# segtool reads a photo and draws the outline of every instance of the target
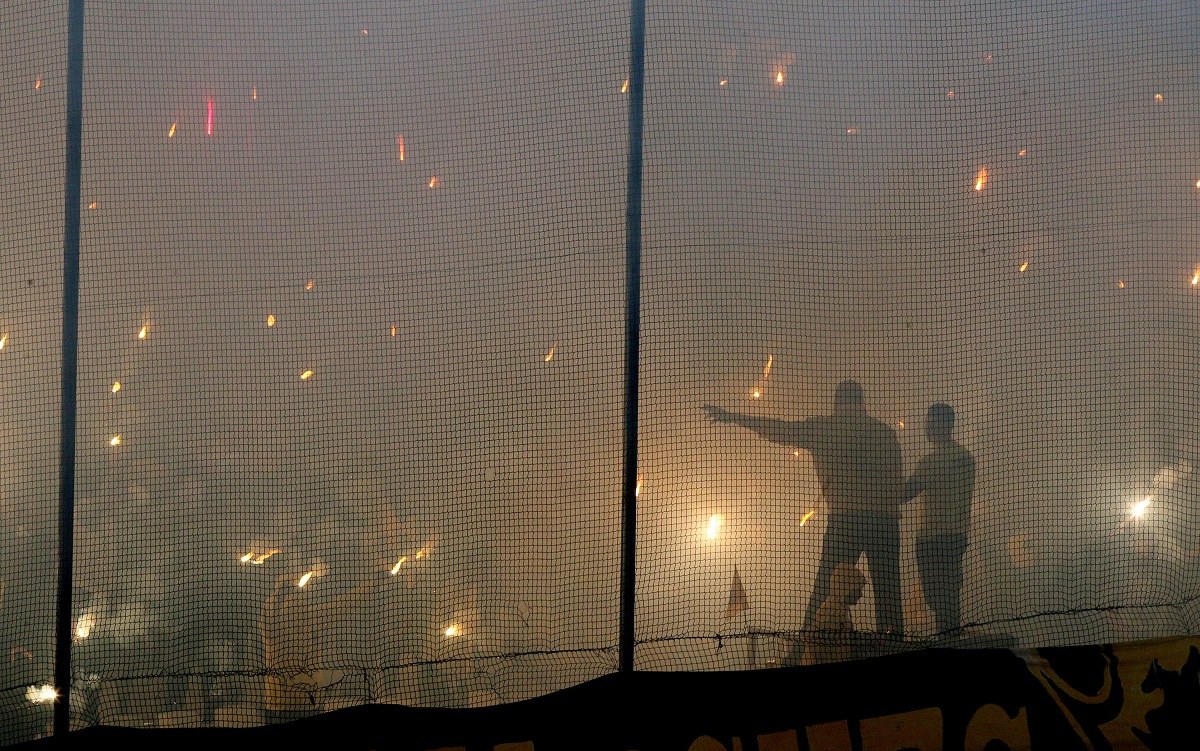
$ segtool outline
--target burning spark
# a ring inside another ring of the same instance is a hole
[[[438,177],[432,176],[428,183],[428,188],[433,189],[437,187],[439,183]]]
[[[26,691],[26,697],[29,702],[36,704],[42,704],[54,702],[59,698],[59,693],[53,686],[46,684],[39,687],[35,686],[29,686]]]
[[[252,87],[252,101],[256,101],[258,97],[257,93],[257,89],[256,87]]]
[[[444,635],[448,638],[458,637],[461,633],[461,627],[456,624],[450,624],[444,631]]]
[[[1118,280],[1118,287],[1119,289],[1123,289],[1127,286],[1124,280]]]
[[[897,425],[898,429],[902,429],[901,430],[905,428],[905,424],[903,420],[899,420]]]
[[[857,127],[850,127],[846,129],[846,135],[859,135],[861,130]]]
[[[1161,93],[1154,93],[1154,101],[1160,104],[1164,102],[1164,95]]]
[[[99,204],[99,202],[97,201],[93,201],[88,205],[88,209],[93,210],[97,209]]]
[[[122,440],[120,434],[114,434],[110,440],[110,446],[119,446]]]
[[[1029,263],[1030,262],[1026,261],[1021,264],[1019,268],[1019,272],[1023,273],[1027,270],[1029,266]]]
[[[111,389],[111,393],[118,393],[122,388],[121,381],[117,380],[113,382]]]
[[[428,551],[425,547],[416,552],[415,556],[414,556],[416,560],[420,560],[428,556]]]
[[[308,279],[305,286],[306,291],[311,290],[315,287],[315,281],[312,279]]]
[[[815,514],[815,510],[811,510],[804,514],[801,518],[800,522],[800,526],[804,526],[805,523]]]
[[[255,565],[260,565],[272,556],[280,552],[278,549],[271,549],[266,552],[258,556],[249,562]]]
[[[721,527],[725,521],[721,514],[714,514],[710,516],[706,528],[705,535],[708,539],[712,540],[717,538],[720,532]]]
[[[42,78],[38,77],[35,81],[35,84],[34,88],[39,91],[42,87]]]
[[[148,332],[148,324],[144,324],[140,329],[138,335],[138,340],[143,340],[147,338]]]
[[[398,160],[402,162],[405,161],[405,143],[404,139],[402,135],[397,135],[396,139],[398,154]]]
[[[785,81],[785,73],[783,69],[779,69],[776,74],[774,81],[777,86],[782,86]]]
[[[266,319],[266,323],[267,327],[273,327],[276,323],[276,317],[272,314],[268,314]]]
[[[212,137],[214,131],[214,100],[210,97],[207,102],[206,136]]]
[[[308,571],[299,579],[296,585],[299,588],[303,588],[311,579],[314,573],[313,571]]]
[[[1135,518],[1139,518],[1143,516],[1151,502],[1152,498],[1148,496],[1137,502],[1131,507],[1130,512],[1131,517]]]
[[[7,343],[9,336],[8,332],[3,334],[4,335],[0,335],[0,351],[2,351]]]
[[[1023,148],[1018,151],[1017,156],[1022,158],[1028,155],[1028,148]]]
[[[243,563],[249,562],[254,556],[254,551],[252,550],[241,556],[239,560]]]
[[[366,28],[362,28],[361,32],[364,37],[368,36],[369,32],[370,31]]]
[[[76,640],[87,638],[95,625],[93,616],[89,613],[85,613],[80,618],[76,625],[75,632],[74,631]]]
[[[397,336],[397,326],[393,324],[390,329],[390,335],[393,337]]]
[[[724,87],[728,84],[728,80],[727,79],[723,79],[719,81],[719,85],[720,87]]]
[[[762,391],[757,388],[751,391],[750,396],[753,399],[760,399],[762,396]]]
[[[982,191],[986,186],[988,179],[988,171],[986,167],[981,167],[977,173],[976,180],[974,186],[974,191]]]
[[[1200,282],[1200,269],[1197,269],[1194,274],[1191,280],[1191,286],[1197,286]]]
[[[551,347],[547,353],[544,357],[544,362],[548,362],[552,361],[556,351],[556,344],[551,346]]]
[[[629,88],[629,79],[625,79],[620,90],[621,93],[627,93]]]
[[[395,564],[390,570],[390,574],[395,576],[403,565],[403,564],[407,562],[408,558],[407,556],[401,556]]]
[[[642,474],[638,474],[635,486],[635,499],[639,497],[642,490],[644,477]]]
[[[167,135],[168,138],[173,138],[175,134],[177,126],[177,122],[172,122],[169,128]]]
[[[305,381],[309,379],[314,376],[314,371],[310,370],[307,370],[300,374],[300,379]]]

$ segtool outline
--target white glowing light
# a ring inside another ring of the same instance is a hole
[[[81,616],[76,625],[75,632],[76,639],[83,639],[88,637],[95,624],[94,617],[89,613]]]
[[[111,389],[111,393],[117,393],[121,390],[123,386],[119,380],[115,380],[112,385]]]
[[[266,323],[267,327],[273,327],[276,323],[276,318],[273,314],[269,314],[266,319]]]
[[[309,571],[304,574],[299,580],[296,585],[299,589],[300,588],[304,587],[311,579],[314,573],[315,572]]]
[[[453,638],[461,635],[461,627],[456,624],[451,624],[444,629],[444,635],[448,638]]]
[[[122,440],[121,436],[118,434],[116,434],[111,437],[110,442],[110,446],[118,446],[121,444]]]
[[[41,704],[50,703],[56,701],[59,696],[58,691],[52,686],[48,684],[40,686],[29,686],[26,691],[26,697],[29,702],[36,704]]]
[[[314,371],[310,370],[307,370],[300,374],[300,379],[306,381],[314,376]]]
[[[1130,515],[1134,518],[1141,518],[1147,510],[1152,500],[1151,497],[1146,497],[1132,505],[1130,511]]]
[[[8,332],[3,334],[4,335],[0,335],[0,351],[2,351],[7,343],[9,336]]]
[[[715,539],[719,536],[721,528],[724,522],[724,517],[720,514],[712,514],[709,519],[705,531],[705,536],[710,540]]]
[[[254,556],[254,551],[252,550],[241,556],[239,560],[243,563],[249,562]]]
[[[815,510],[810,510],[803,515],[800,521],[800,526],[804,526],[805,523],[816,513]]]
[[[408,558],[407,556],[401,556],[395,564],[390,570],[390,574],[394,576],[398,573],[401,567],[407,562]]]
[[[138,340],[146,340],[148,333],[148,325],[144,324],[140,329],[138,333]]]

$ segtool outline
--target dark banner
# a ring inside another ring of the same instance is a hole
[[[1200,749],[1200,641],[1199,637],[1108,645],[1028,650],[928,650],[835,664],[735,672],[614,674],[535,700],[484,708],[436,709],[381,705],[355,707],[288,724],[256,728],[167,730],[96,727],[28,745],[32,747],[104,747],[161,749],[179,745],[238,748],[315,748],[414,751],[576,751],[581,748],[614,751],[930,751],[1047,749],[1057,751],[1104,749]]]

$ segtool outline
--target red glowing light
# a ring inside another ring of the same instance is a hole
[[[210,97],[207,102],[206,136],[212,137],[214,130],[214,100]]]

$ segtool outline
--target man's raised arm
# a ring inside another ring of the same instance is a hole
[[[746,428],[770,441],[792,447],[807,448],[812,442],[809,431],[805,429],[805,423],[800,423],[750,415],[729,411],[713,405],[704,405],[703,410],[708,417],[715,422],[726,423]]]

